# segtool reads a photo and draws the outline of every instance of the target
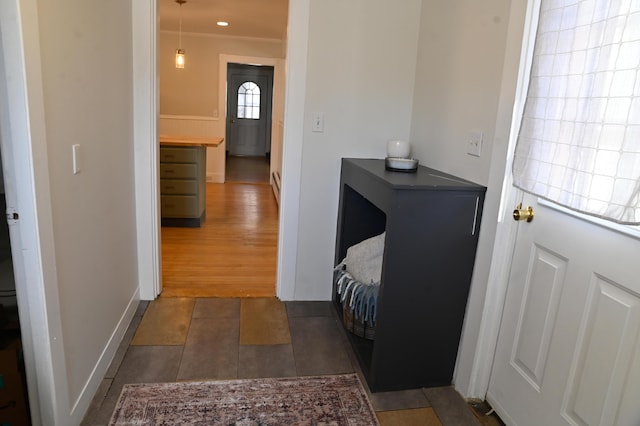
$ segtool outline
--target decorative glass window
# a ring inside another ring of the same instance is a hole
[[[240,86],[238,90],[237,114],[237,118],[250,119],[260,119],[260,88],[255,82],[247,81]]]

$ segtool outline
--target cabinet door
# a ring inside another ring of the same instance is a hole
[[[196,179],[198,175],[198,169],[196,164],[175,164],[170,163],[166,164],[160,164],[160,179]]]
[[[199,217],[200,213],[199,206],[199,201],[197,196],[166,195],[161,197],[161,211],[163,217],[188,218]]]
[[[160,152],[160,163],[196,163],[198,160],[198,147],[161,147]]]
[[[198,182],[194,180],[163,179],[160,183],[160,190],[162,195],[198,195]]]

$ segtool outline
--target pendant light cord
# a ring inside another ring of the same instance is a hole
[[[181,9],[182,3],[179,3],[180,7],[180,12],[179,29],[179,48],[180,50],[182,46],[181,41],[181,37],[182,19],[182,13]]]

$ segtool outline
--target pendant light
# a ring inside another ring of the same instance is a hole
[[[181,8],[182,4],[186,3],[186,0],[175,0],[180,6],[180,11],[179,38],[178,49],[176,50],[175,63],[176,68],[183,69],[185,65],[185,51],[181,47],[181,39],[182,19],[182,15]]]

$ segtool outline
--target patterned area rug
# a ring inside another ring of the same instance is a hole
[[[109,425],[222,425],[226,426],[307,425],[347,425],[360,426],[379,425],[375,414],[360,382],[355,374],[296,378],[263,379],[149,384],[129,384],[124,386]]]

